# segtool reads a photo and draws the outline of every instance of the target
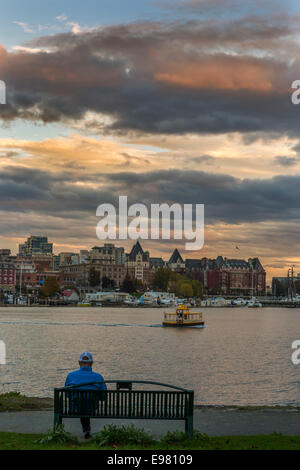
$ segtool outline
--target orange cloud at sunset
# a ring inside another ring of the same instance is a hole
[[[191,63],[166,64],[166,70],[161,72],[156,72],[154,76],[157,81],[172,85],[189,88],[198,89],[204,88],[208,89],[225,90],[248,90],[268,92],[277,89],[272,76],[274,72],[265,67],[250,60],[248,63],[244,60],[242,61],[233,59],[215,58],[214,60],[204,61],[195,64]]]

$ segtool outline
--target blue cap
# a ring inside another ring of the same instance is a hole
[[[88,363],[93,362],[93,357],[91,352],[83,352],[80,356],[79,360],[80,362],[84,362]]]

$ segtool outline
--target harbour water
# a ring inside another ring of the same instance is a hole
[[[54,386],[62,386],[67,372],[76,369],[78,356],[83,350],[92,350],[95,360],[94,369],[102,373],[105,379],[153,380],[181,386],[195,390],[195,404],[217,405],[300,405],[300,365],[296,366],[291,361],[291,343],[300,337],[300,309],[276,308],[249,309],[245,308],[202,308],[206,328],[169,328],[161,326],[163,309],[123,308],[54,308],[48,307],[20,308],[0,308],[0,339],[6,343],[7,363],[0,366],[0,391],[18,391],[26,395],[43,397],[51,396]]]

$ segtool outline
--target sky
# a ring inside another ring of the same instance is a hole
[[[129,203],[185,203],[205,205],[205,245],[200,251],[184,251],[184,240],[148,240],[141,243],[154,256],[169,257],[177,245],[184,258],[216,257],[220,255],[245,259],[258,256],[266,269],[268,281],[275,275],[285,275],[290,264],[300,273],[300,106],[291,104],[291,82],[300,78],[299,31],[300,12],[296,1],[257,0],[253,1],[221,0],[98,0],[74,1],[0,0],[0,79],[6,82],[8,103],[0,106],[0,246],[17,250],[17,245],[31,234],[48,235],[56,253],[84,249],[101,244],[96,235],[96,207],[103,202],[117,205],[118,195],[128,195]],[[133,241],[117,242],[129,249]]]

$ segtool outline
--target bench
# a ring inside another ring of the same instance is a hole
[[[79,418],[88,417],[94,419],[100,418],[107,419],[143,419],[166,420],[185,420],[185,431],[191,438],[193,435],[193,423],[194,391],[167,384],[149,381],[106,380],[104,384],[116,384],[115,389],[109,389],[105,391],[89,390],[80,389],[78,385],[67,387],[54,389],[54,427],[62,423],[63,418]],[[133,384],[144,384],[168,388],[168,390],[133,390]],[[102,382],[89,382],[80,385],[87,386]]]

